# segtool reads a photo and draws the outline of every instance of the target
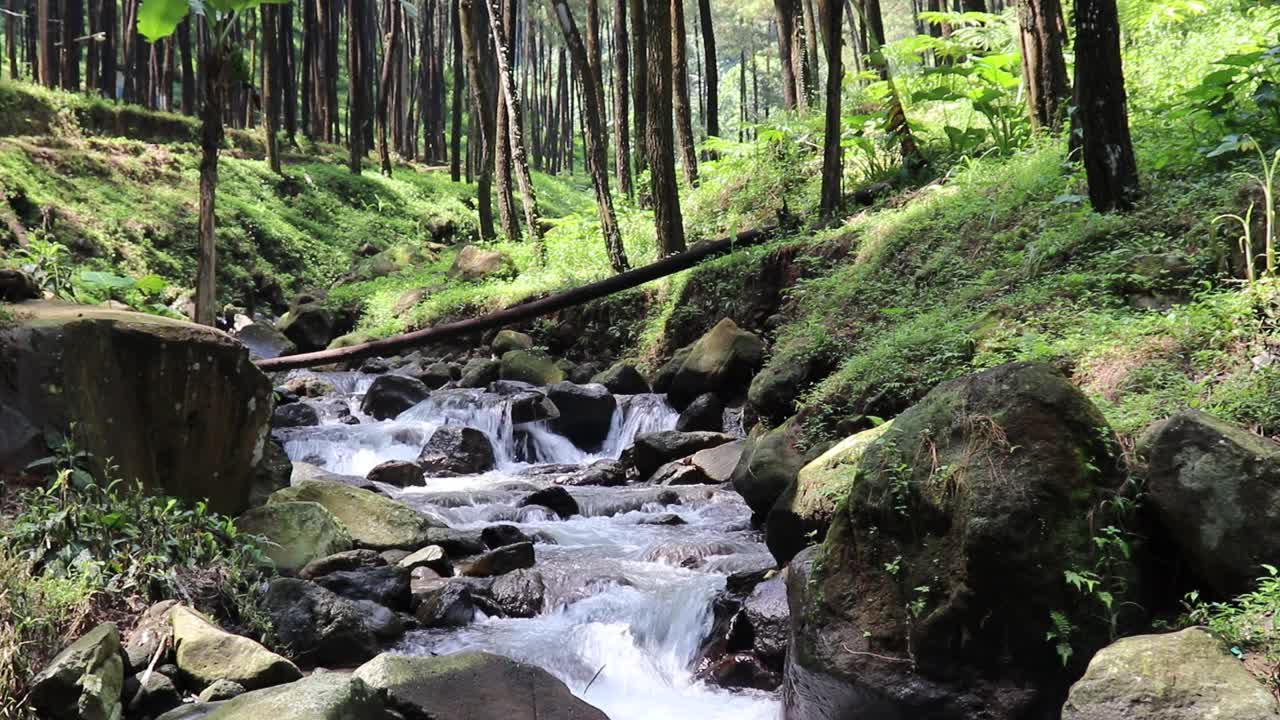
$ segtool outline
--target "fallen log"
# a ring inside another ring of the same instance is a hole
[[[475,332],[496,328],[548,314],[635,287],[695,266],[705,260],[737,248],[759,244],[777,235],[779,224],[768,227],[748,230],[731,237],[697,243],[686,251],[605,279],[479,317],[440,325],[376,341],[342,348],[261,360],[256,363],[261,370],[270,372],[311,367],[319,365],[353,361],[375,356],[388,356],[427,344]]]

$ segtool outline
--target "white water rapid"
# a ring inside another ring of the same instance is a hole
[[[361,424],[343,425],[336,411],[322,412],[322,425],[280,432],[290,459],[310,463],[334,473],[363,476],[381,461],[414,459],[436,428],[446,425],[469,426],[485,432],[494,447],[498,470],[480,476],[428,479],[425,487],[408,489],[385,488],[391,495],[460,529],[479,529],[498,522],[514,524],[536,540],[536,566],[546,585],[544,611],[532,619],[483,618],[464,628],[421,630],[409,633],[394,650],[411,654],[446,654],[466,650],[487,650],[541,667],[563,680],[575,694],[604,711],[613,720],[772,720],[780,715],[775,694],[752,691],[728,691],[697,681],[693,672],[699,646],[712,624],[712,601],[730,573],[773,563],[749,525],[750,512],[736,493],[713,486],[664,487],[570,487],[583,513],[563,521],[542,507],[517,507],[520,498],[583,465],[605,458],[617,458],[640,433],[673,428],[678,414],[658,395],[621,396],[601,452],[587,454],[540,422],[513,427],[505,398],[479,390],[441,390],[393,420],[380,422],[361,415],[358,401],[375,376],[352,373],[323,373]],[[676,513],[686,523],[677,526],[645,524],[660,514]]]

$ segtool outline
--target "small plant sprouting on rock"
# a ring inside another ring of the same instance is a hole
[[[1059,611],[1050,611],[1051,628],[1046,634],[1046,640],[1053,644],[1057,656],[1064,667],[1068,665],[1074,653],[1072,638],[1075,629],[1070,619],[1063,613]]]

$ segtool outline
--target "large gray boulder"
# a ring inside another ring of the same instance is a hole
[[[579,385],[562,381],[547,388],[547,397],[558,410],[559,416],[550,422],[554,431],[566,437],[579,447],[590,452],[598,451],[608,436],[618,401],[604,385],[598,384]]]
[[[557,365],[553,358],[537,350],[512,350],[501,355],[499,376],[501,380],[522,382],[537,386],[548,386],[564,381],[565,377],[563,369]]]
[[[357,670],[353,676],[374,688],[385,690],[394,704],[412,709],[435,720],[609,720],[605,714],[575,697],[563,683],[542,669],[488,653],[468,652],[437,657],[411,657],[384,653]]]
[[[392,419],[426,399],[430,393],[430,389],[420,380],[403,375],[389,373],[377,377],[368,389],[361,403],[361,408],[364,413],[378,420]]]
[[[730,318],[725,318],[693,344],[687,355],[671,377],[667,394],[672,405],[681,410],[701,394],[711,392],[726,400],[732,400],[745,394],[752,377],[761,366],[764,352],[764,343],[756,334],[741,329]]]
[[[368,490],[340,483],[317,480],[306,480],[272,494],[267,506],[288,502],[315,502],[325,507],[347,530],[356,547],[377,550],[399,549],[414,550],[430,543],[429,531],[440,524],[406,505]]]
[[[1207,720],[1216,718],[1236,720],[1271,720],[1280,717],[1276,699],[1223,644],[1201,628],[1191,628],[1175,633],[1125,638],[1098,652],[1090,662],[1085,676],[1073,685],[1062,711],[1061,720]]]
[[[335,320],[333,312],[318,303],[305,303],[293,307],[279,323],[279,331],[296,346],[299,351],[308,352],[324,350],[335,337]]]
[[[118,720],[122,715],[121,696],[124,679],[124,668],[119,634],[113,622],[99,625],[61,652],[32,680],[30,701],[33,707],[52,720]]]
[[[1280,444],[1195,410],[1187,410],[1151,427],[1140,441],[1139,452],[1148,461],[1148,499],[1168,533],[1199,578],[1221,597],[1236,596],[1253,587],[1255,579],[1263,574],[1262,564],[1280,564],[1280,526],[1275,521],[1274,507],[1280,506]]]
[[[267,649],[252,639],[226,632],[201,615],[185,607],[177,606],[170,611],[177,668],[196,686],[202,688],[218,680],[228,680],[239,684],[247,689],[256,689],[293,681],[302,677],[301,673],[293,663]]]
[[[1057,370],[1047,365],[1017,363],[945,383],[894,420],[893,427],[864,451],[859,474],[820,549],[804,551],[789,564],[788,583],[792,628],[784,689],[784,710],[787,720],[832,720],[851,717],[1016,720],[1050,717],[1081,670],[1078,663],[1106,644],[1110,630],[1091,603],[1062,580],[1066,571],[1093,562],[1094,529],[1089,520],[1100,500],[1121,487],[1117,442],[1099,410]],[[1052,612],[1070,617],[1077,664],[1064,666],[1044,639]],[[1138,620],[1124,605],[1119,625]],[[1128,587],[1140,598],[1141,584],[1134,577]]]
[[[610,392],[620,395],[628,395],[641,394],[650,392],[650,386],[643,376],[633,365],[623,362],[619,362],[596,374],[590,379],[591,383],[604,385]]]
[[[311,562],[352,548],[353,542],[349,533],[337,518],[322,505],[314,502],[280,502],[249,510],[237,519],[237,527],[243,532],[267,538],[266,553],[280,571],[291,573],[299,571]]]
[[[816,454],[806,441],[802,424],[795,418],[776,428],[768,429],[758,425],[749,435],[732,478],[733,486],[751,509],[758,521],[763,520],[772,507],[795,481],[801,469]]]
[[[306,678],[280,686],[246,693],[227,701],[185,705],[161,716],[160,720],[390,720],[401,716],[390,711],[380,693],[353,675],[334,672],[318,672]]]
[[[517,270],[513,261],[509,255],[499,250],[486,250],[474,245],[466,245],[459,251],[450,270],[451,274],[465,281],[477,281],[510,277],[516,274]]]
[[[390,618],[380,617],[378,613],[370,611],[370,605],[352,601],[311,582],[289,578],[277,578],[271,582],[265,597],[265,604],[272,621],[273,628],[282,642],[288,646],[302,664],[313,665],[349,666],[367,660],[377,654],[381,640],[396,635],[398,618],[386,611]]]
[[[272,387],[266,376],[253,365],[244,346],[218,330],[168,318],[101,307],[39,301],[7,306],[15,322],[0,323],[0,366],[6,382],[0,383],[0,475],[19,472],[30,460],[46,456],[45,435],[65,432],[74,422],[77,447],[118,468],[115,476],[140,481],[150,490],[193,501],[207,500],[212,510],[235,515],[248,507],[255,467],[261,462],[272,408]]]
[[[417,461],[426,475],[432,477],[442,477],[477,474],[487,472],[495,467],[496,461],[493,448],[487,436],[481,431],[467,427],[445,426],[437,429],[432,435],[421,452]]]
[[[728,434],[711,432],[693,432],[659,431],[651,433],[644,433],[637,436],[632,447],[627,450],[624,458],[635,470],[638,477],[642,479],[648,478],[661,466],[671,461],[686,457],[703,450],[734,442],[736,438]]]
[[[496,334],[490,345],[492,353],[499,357],[508,352],[515,350],[527,350],[532,348],[534,344],[533,340],[528,334],[508,329],[503,329]]]

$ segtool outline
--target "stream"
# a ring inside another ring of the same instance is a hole
[[[561,679],[575,694],[604,711],[613,720],[772,720],[780,715],[777,695],[758,691],[729,691],[700,682],[693,674],[699,646],[712,624],[712,601],[732,572],[773,566],[773,560],[750,525],[750,511],[735,491],[717,486],[567,487],[582,512],[566,520],[539,506],[518,507],[518,500],[599,459],[617,459],[639,433],[673,429],[678,416],[661,395],[619,396],[607,439],[599,453],[586,453],[542,422],[513,426],[505,397],[480,390],[440,390],[392,420],[378,422],[360,413],[360,399],[376,375],[298,371],[290,375],[317,375],[335,386],[338,396],[326,398],[320,426],[292,429],[279,434],[291,459],[317,465],[331,472],[362,477],[387,460],[414,460],[435,429],[449,424],[482,430],[493,445],[497,469],[482,475],[427,479],[425,487],[403,489],[382,485],[384,492],[458,529],[480,529],[496,523],[511,523],[535,539],[536,568],[543,576],[546,587],[543,613],[529,619],[485,618],[478,611],[475,623],[462,628],[412,631],[392,650],[420,655],[486,650],[543,668]],[[654,520],[666,514],[678,514],[684,525],[658,525]],[[361,422],[343,424],[344,408]]]

